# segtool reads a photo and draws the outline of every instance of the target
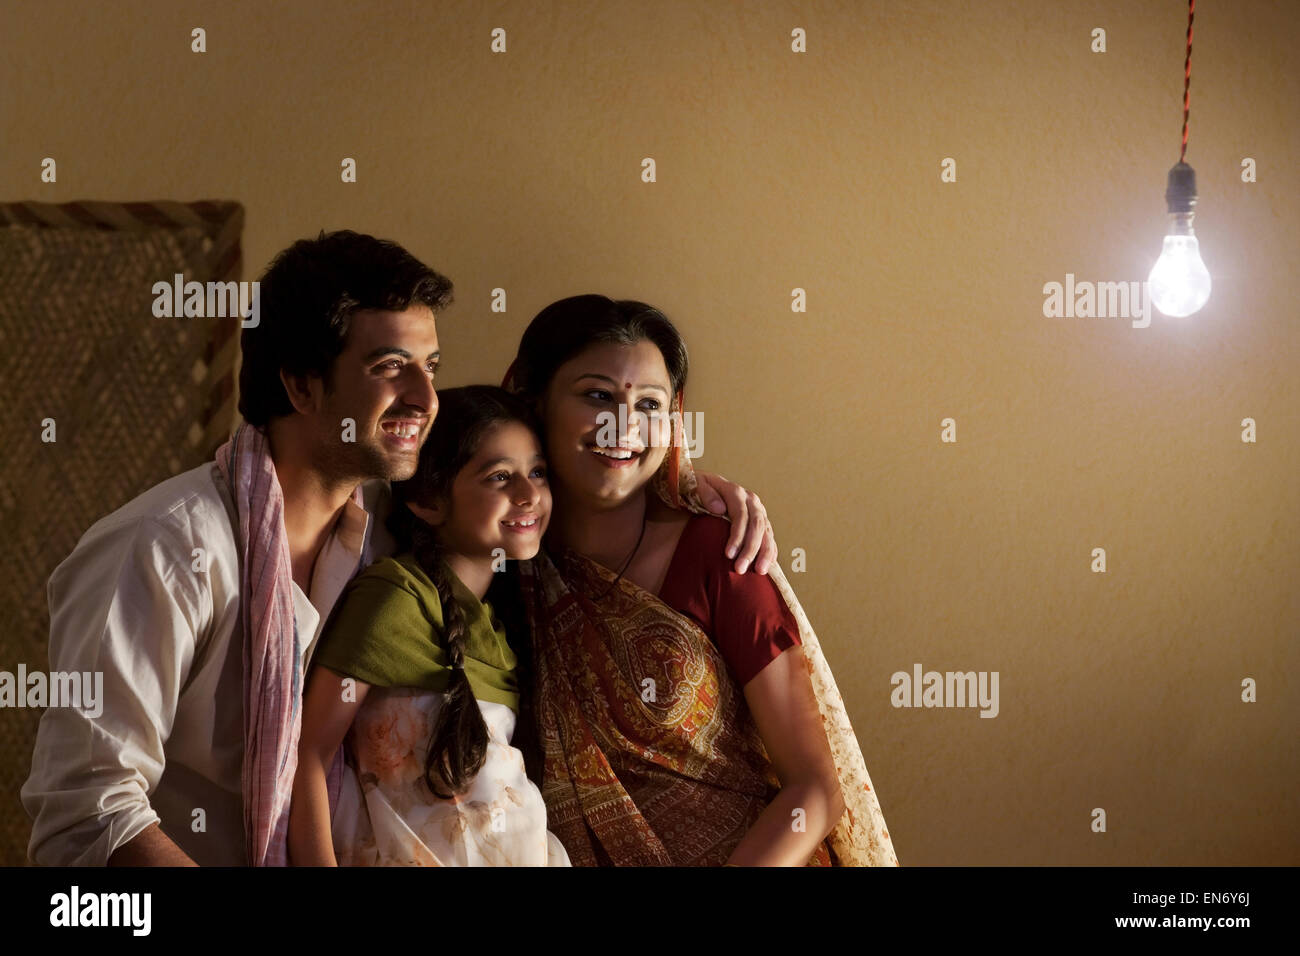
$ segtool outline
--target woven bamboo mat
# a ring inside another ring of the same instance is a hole
[[[235,424],[235,366],[240,328],[239,319],[158,318],[153,315],[153,284],[182,273],[186,280],[239,280],[243,210],[236,202],[79,203],[0,203],[0,392],[5,406],[0,425],[0,522],[11,544],[0,555],[0,671],[49,670],[46,580],[91,524],[156,483],[210,459]],[[0,707],[0,865],[25,865],[31,824],[18,797],[29,771],[40,710]],[[42,441],[44,420],[54,419],[56,441]]]

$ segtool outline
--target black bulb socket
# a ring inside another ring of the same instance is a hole
[[[1193,213],[1198,198],[1195,173],[1192,167],[1181,161],[1170,169],[1168,176],[1166,195],[1168,213],[1180,215]]]

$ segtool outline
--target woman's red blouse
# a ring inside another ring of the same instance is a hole
[[[772,580],[751,570],[742,575],[734,572],[734,560],[727,558],[723,550],[730,531],[730,522],[713,515],[693,514],[682,532],[658,597],[668,606],[694,620],[711,637],[741,688],[784,651],[801,643],[797,623]]]

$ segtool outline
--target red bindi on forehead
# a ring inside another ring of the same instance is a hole
[[[631,384],[630,382],[626,382],[624,387],[629,389],[631,388]]]

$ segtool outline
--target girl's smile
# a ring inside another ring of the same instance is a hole
[[[512,421],[494,425],[481,441],[473,457],[459,470],[452,483],[449,497],[429,508],[416,511],[438,530],[441,546],[450,553],[453,566],[460,562],[492,562],[502,551],[508,560],[522,560],[536,556],[551,512],[551,494],[547,478],[547,468],[537,436],[523,423]]]
[[[524,535],[533,534],[540,534],[544,524],[536,513],[531,513],[503,520],[501,524],[510,532]]]

